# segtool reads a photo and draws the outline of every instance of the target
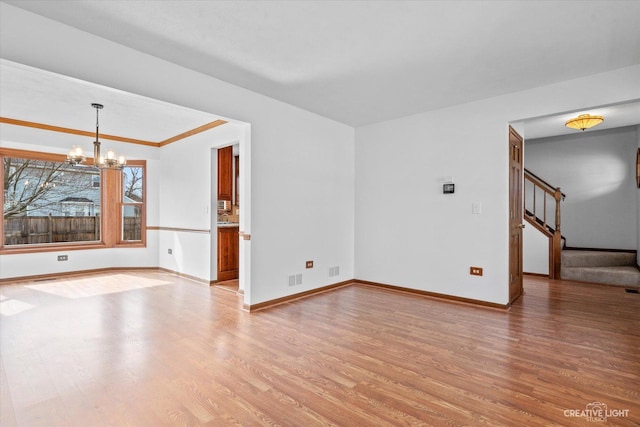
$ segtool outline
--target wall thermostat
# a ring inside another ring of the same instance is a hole
[[[453,183],[446,183],[444,184],[443,185],[443,194],[453,194],[455,190],[455,184]]]

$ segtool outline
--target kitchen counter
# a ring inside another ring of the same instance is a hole
[[[224,228],[239,227],[239,223],[229,222],[218,222],[217,225],[218,228]]]

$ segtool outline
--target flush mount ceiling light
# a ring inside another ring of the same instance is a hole
[[[113,150],[107,150],[107,154],[106,158],[101,155],[99,136],[99,110],[103,108],[103,104],[93,103],[90,105],[96,109],[96,131],[94,144],[94,166],[103,169],[122,169],[126,164],[126,160],[124,156],[117,156]],[[67,155],[67,162],[75,166],[83,163],[86,159],[82,147],[78,146],[74,146]]]
[[[597,125],[604,121],[604,116],[598,116],[586,114],[582,114],[577,117],[571,119],[566,122],[565,126],[570,128],[582,130],[588,129]]]

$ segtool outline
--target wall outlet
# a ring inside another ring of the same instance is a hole
[[[334,266],[336,267],[330,267],[329,270],[329,277],[334,277],[339,275],[339,266]]]
[[[58,261],[68,261],[68,255],[58,255],[57,258]]]
[[[474,266],[470,267],[470,274],[472,275],[483,276],[483,268],[479,267],[472,267]]]
[[[314,262],[315,261],[309,260],[311,261],[306,261],[306,265],[305,263],[307,269],[313,268]]]
[[[172,255],[170,254],[172,254],[172,249],[168,249],[168,254]]]

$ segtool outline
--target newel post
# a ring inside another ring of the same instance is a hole
[[[555,223],[554,232],[552,240],[553,259],[552,264],[553,268],[550,272],[551,279],[560,279],[561,261],[561,213],[560,206],[562,195],[560,188],[556,188],[554,193],[555,205]]]
[[[555,191],[554,196],[555,202],[556,200],[555,213],[555,229],[557,233],[560,233],[561,225],[561,217],[560,204],[562,196],[562,193],[559,186]]]

